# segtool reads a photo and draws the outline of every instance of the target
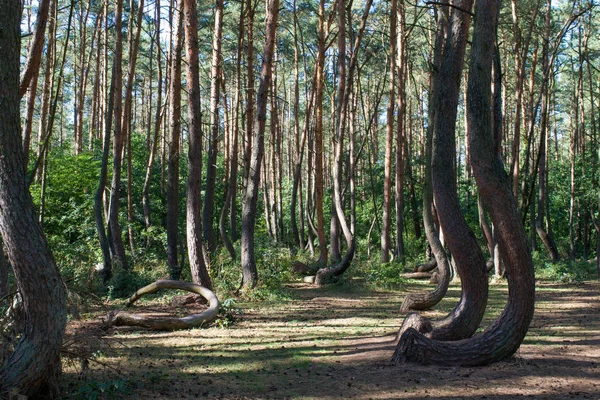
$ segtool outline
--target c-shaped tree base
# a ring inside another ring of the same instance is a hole
[[[154,293],[162,289],[176,289],[185,290],[200,295],[209,301],[209,308],[198,314],[193,314],[182,318],[170,317],[149,317],[131,313],[119,312],[109,315],[109,320],[107,324],[117,326],[134,326],[147,328],[153,330],[169,331],[194,328],[204,325],[214,320],[217,316],[219,309],[219,301],[216,295],[210,290],[204,287],[188,282],[169,280],[159,280],[138,290],[128,301],[127,306],[131,306],[135,302],[144,295]]]

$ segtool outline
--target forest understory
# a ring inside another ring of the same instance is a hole
[[[286,299],[236,304],[235,321],[228,327],[215,325],[207,329],[171,332],[155,332],[123,327],[101,331],[97,313],[91,313],[91,319],[69,323],[67,338],[77,334],[97,336],[95,357],[87,374],[80,375],[80,363],[66,364],[65,387],[70,399],[85,397],[135,399],[268,399],[336,399],[340,398],[373,399],[508,399],[528,397],[538,399],[600,399],[600,283],[591,281],[569,284],[560,284],[538,279],[535,315],[528,334],[514,358],[488,366],[475,368],[429,366],[391,363],[396,333],[404,317],[399,311],[405,292],[422,291],[427,284],[413,280],[402,291],[376,291],[355,282],[320,288],[301,283],[289,283]],[[503,308],[507,292],[507,283],[499,282],[490,286],[490,300],[482,327],[492,322]],[[423,315],[432,318],[443,316],[458,300],[461,288],[454,282],[444,300],[433,310],[426,311]],[[135,307],[156,316],[174,309],[164,305],[164,299],[154,299]]]

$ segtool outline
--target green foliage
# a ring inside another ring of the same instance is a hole
[[[227,298],[220,303],[219,310],[218,318],[214,322],[215,325],[220,328],[227,328],[234,324],[239,317],[239,316],[243,314],[243,310],[237,307],[237,303],[236,299],[232,298]]]
[[[121,378],[102,382],[96,381],[89,381],[82,385],[74,392],[69,394],[66,398],[73,399],[87,399],[91,400],[102,399],[117,399],[122,398],[127,394],[131,392],[132,384],[125,378]]]
[[[587,261],[561,260],[553,263],[544,258],[546,255],[538,251],[533,253],[536,277],[541,278],[548,279],[556,282],[565,283],[581,282],[585,280],[594,279],[597,273],[595,263],[591,263]]]

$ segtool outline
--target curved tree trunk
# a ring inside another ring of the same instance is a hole
[[[342,168],[343,146],[347,104],[348,97],[346,92],[347,88],[346,63],[346,42],[345,19],[346,11],[345,4],[345,0],[338,0],[338,16],[339,20],[338,45],[339,54],[338,99],[336,114],[336,139],[334,142],[335,157],[333,167],[333,178],[334,194],[333,199],[335,212],[346,241],[347,249],[345,255],[336,265],[326,268],[322,268],[317,272],[315,280],[315,285],[321,285],[329,282],[334,278],[343,274],[350,265],[354,256],[355,248],[355,239],[345,216],[342,200],[341,180]]]
[[[202,221],[200,213],[201,201],[202,149],[202,129],[200,85],[199,81],[198,36],[197,4],[195,0],[184,0],[183,5],[185,24],[185,31],[186,53],[188,64],[187,72],[188,100],[189,148],[188,156],[189,160],[189,172],[187,186],[186,209],[186,217],[187,247],[192,279],[195,284],[212,289],[212,283],[207,268],[203,250],[202,237]]]
[[[279,0],[271,0],[268,4],[266,24],[266,33],[260,82],[256,105],[257,109],[249,171],[247,183],[242,205],[242,235],[241,242],[242,286],[246,289],[250,289],[256,286],[258,279],[254,249],[254,233],[258,196],[260,182],[262,159],[264,155],[264,135],[265,131],[269,86],[271,82],[271,72],[276,35]]]
[[[199,295],[205,298],[209,303],[209,308],[198,314],[194,314],[179,318],[175,317],[151,317],[135,314],[120,312],[109,315],[109,325],[122,326],[134,326],[147,328],[153,330],[166,331],[170,331],[200,327],[213,321],[217,317],[219,310],[219,301],[216,295],[209,289],[200,285],[182,281],[164,280],[159,280],[138,290],[128,301],[127,306],[131,306],[135,302],[144,295],[154,293],[162,289],[170,289],[185,290]]]
[[[61,372],[60,351],[66,323],[66,297],[63,282],[37,218],[27,184],[21,138],[19,99],[19,58],[21,41],[20,28],[20,2],[3,0],[0,4],[0,46],[3,52],[0,58],[0,102],[2,109],[0,116],[0,210],[0,233],[6,244],[8,258],[12,266],[19,290],[22,296],[26,316],[23,334],[14,351],[0,370],[0,393],[5,393],[16,387],[20,394],[34,398],[38,397],[57,398],[59,394],[59,381]]]
[[[469,75],[469,100],[468,107],[470,131],[469,143],[473,172],[482,198],[498,234],[498,240],[506,267],[509,289],[509,298],[505,309],[495,323],[477,337],[451,342],[432,341],[412,329],[404,332],[393,358],[395,362],[410,361],[449,365],[481,365],[504,359],[513,355],[520,345],[527,331],[532,318],[534,309],[535,283],[533,265],[524,230],[513,194],[501,160],[495,153],[491,119],[491,65],[493,57],[493,40],[498,13],[499,0],[478,0],[476,8],[476,18]]]
[[[488,284],[484,258],[475,237],[464,219],[457,193],[455,170],[455,129],[460,81],[470,21],[469,15],[461,10],[471,10],[472,0],[463,0],[453,9],[440,70],[438,90],[432,94],[438,97],[435,104],[437,110],[432,144],[432,178],[436,209],[445,240],[451,252],[461,279],[462,294],[460,301],[450,314],[433,325],[434,329],[431,333],[424,326],[423,331],[433,338],[440,340],[455,340],[470,337],[477,329],[485,311],[487,302]],[[404,324],[398,336],[409,326]]]
[[[426,133],[425,154],[425,173],[423,191],[423,222],[426,235],[434,256],[433,260],[429,264],[433,270],[438,265],[439,277],[438,284],[434,290],[426,293],[409,294],[405,297],[401,306],[401,312],[407,312],[413,310],[424,310],[434,306],[445,296],[450,282],[450,268],[449,261],[436,229],[433,214],[433,196],[431,166],[432,150],[432,140],[437,112],[437,105],[438,99],[436,95],[439,83],[438,75],[442,60],[444,44],[448,23],[448,11],[446,7],[442,7],[438,13],[437,30],[433,62],[434,67],[431,72],[430,84],[431,92],[429,104],[429,118],[430,122]],[[409,327],[413,327],[424,333],[430,333],[433,328],[430,322],[414,313],[414,317],[409,315],[398,333],[398,338]],[[423,273],[430,269],[423,269]],[[420,329],[418,323],[422,323]]]

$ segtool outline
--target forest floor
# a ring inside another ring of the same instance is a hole
[[[536,313],[527,337],[514,358],[485,367],[471,368],[424,366],[411,364],[392,365],[390,361],[394,348],[394,338],[404,316],[398,312],[405,292],[428,290],[430,285],[414,281],[401,291],[373,291],[357,285],[344,285],[321,288],[299,283],[288,285],[289,299],[238,304],[243,312],[231,326],[173,332],[153,332],[124,327],[111,329],[96,338],[102,346],[85,377],[78,376],[79,367],[66,363],[67,398],[179,399],[209,398],[214,399],[507,399],[527,397],[538,399],[600,399],[600,282],[589,282],[574,284],[538,282]],[[504,306],[507,293],[506,283],[491,285],[488,309],[483,326],[495,319]],[[442,303],[424,315],[434,318],[444,315],[459,300],[460,288],[454,283]],[[72,323],[68,331],[92,338],[98,326],[97,319]],[[156,304],[152,312],[165,311]]]

